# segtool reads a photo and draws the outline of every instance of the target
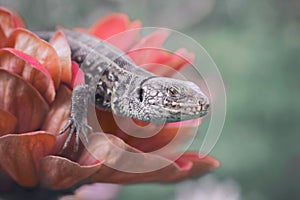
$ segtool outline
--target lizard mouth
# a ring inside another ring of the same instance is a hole
[[[202,117],[206,115],[209,112],[208,107],[209,109],[209,104],[204,104],[206,105],[187,106],[185,109],[184,107],[178,108],[170,108],[166,110],[172,115],[171,118],[176,119],[174,118],[178,119],[176,121],[184,120],[188,120]]]

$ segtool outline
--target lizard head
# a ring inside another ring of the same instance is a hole
[[[136,99],[139,101],[141,109],[141,114],[137,117],[144,121],[161,122],[174,122],[192,119],[201,117],[207,114],[209,105],[208,97],[203,93],[197,85],[189,81],[183,81],[181,80],[163,77],[149,77],[141,82],[140,86],[137,89]]]

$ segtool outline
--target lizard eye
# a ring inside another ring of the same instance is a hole
[[[167,89],[167,93],[168,92],[170,96],[174,97],[179,94],[179,92],[176,88],[172,87],[170,87]]]

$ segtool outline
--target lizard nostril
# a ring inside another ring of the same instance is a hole
[[[206,110],[209,108],[209,104],[204,101],[199,100],[201,101],[197,102],[199,103],[201,110],[201,111]]]

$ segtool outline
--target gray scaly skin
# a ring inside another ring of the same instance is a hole
[[[209,105],[208,99],[198,86],[191,82],[157,76],[136,66],[132,60],[122,52],[104,41],[85,34],[68,30],[64,30],[71,48],[72,54],[72,60],[76,61],[84,72],[85,76],[85,84],[76,86],[73,91],[71,102],[71,111],[69,121],[59,133],[64,133],[67,129],[71,129],[64,145],[63,150],[67,147],[74,132],[76,136],[74,147],[74,151],[77,151],[79,143],[79,134],[83,135],[84,142],[88,143],[87,132],[93,130],[87,123],[87,106],[90,99],[99,108],[111,111],[117,115],[133,118],[148,122],[160,123],[169,122],[174,122],[198,118],[207,114]],[[35,32],[39,37],[48,41],[54,34],[54,32]]]

